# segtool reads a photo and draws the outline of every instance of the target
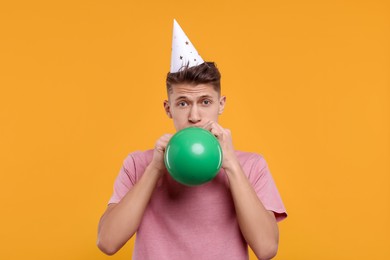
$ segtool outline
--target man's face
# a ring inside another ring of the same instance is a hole
[[[168,97],[168,101],[164,101],[164,107],[167,114],[172,120],[177,131],[191,126],[198,127],[204,126],[207,122],[212,121],[218,122],[219,115],[223,112],[226,99],[226,96],[220,96],[218,92],[214,90],[213,86],[210,84],[205,84],[193,85],[184,83],[186,84],[179,84],[173,85]]]

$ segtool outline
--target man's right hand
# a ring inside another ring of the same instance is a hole
[[[164,135],[160,137],[157,141],[155,145],[154,151],[153,158],[149,166],[150,167],[154,167],[152,168],[156,169],[161,175],[166,169],[164,161],[164,153],[166,149],[166,147],[169,141],[173,135],[171,134],[164,134]]]

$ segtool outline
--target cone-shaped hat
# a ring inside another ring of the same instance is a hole
[[[171,63],[170,72],[173,73],[178,72],[182,67],[187,65],[188,63],[188,67],[196,66],[205,62],[200,56],[195,48],[178,23],[174,19],[173,31],[172,44]]]

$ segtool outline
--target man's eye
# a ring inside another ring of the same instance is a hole
[[[179,102],[178,105],[178,106],[183,107],[187,106],[187,102],[181,101],[183,102]]]
[[[205,105],[210,105],[211,103],[211,101],[209,100],[203,100],[202,104],[203,103]]]

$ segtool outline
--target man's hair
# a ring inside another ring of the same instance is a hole
[[[204,62],[203,64],[196,66],[192,67],[184,66],[177,72],[173,73],[167,73],[166,84],[168,93],[172,92],[172,85],[185,83],[190,84],[196,85],[201,84],[211,84],[216,91],[220,94],[220,83],[221,75],[219,71],[214,62]]]

